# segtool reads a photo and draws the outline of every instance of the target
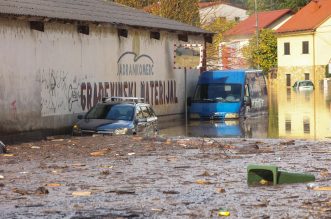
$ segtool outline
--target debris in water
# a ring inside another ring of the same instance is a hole
[[[45,186],[52,187],[58,187],[62,185],[58,183],[50,183]]]
[[[38,146],[32,146],[31,149],[40,149],[40,147]]]
[[[49,193],[48,189],[44,188],[46,187],[38,187],[40,188],[36,189],[35,194],[42,195],[50,194]]]
[[[211,182],[204,180],[196,180],[196,184],[204,185],[211,184],[213,184]]]
[[[216,193],[225,193],[226,192],[224,188],[217,188],[216,191]]]
[[[74,196],[90,196],[91,194],[91,192],[89,191],[76,191],[71,194]]]
[[[61,142],[65,140],[63,139],[54,139],[50,141],[54,142]]]
[[[21,195],[27,195],[30,193],[27,191],[22,189],[14,188],[12,191]]]
[[[219,216],[226,216],[224,217],[230,216],[230,212],[224,209],[220,209],[218,213]]]
[[[101,151],[96,151],[98,152],[93,152],[89,154],[92,156],[104,156],[105,154],[105,152]]]
[[[110,173],[110,171],[109,170],[105,170],[101,172],[101,175],[109,175]]]
[[[170,191],[163,191],[163,194],[179,194],[180,192],[172,190],[168,190]]]
[[[5,144],[1,141],[0,142],[0,154],[5,153],[7,152]]]

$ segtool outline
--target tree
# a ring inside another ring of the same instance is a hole
[[[257,4],[257,10],[260,11],[269,11],[273,10],[284,9],[286,8],[291,9],[296,12],[297,11],[304,6],[310,2],[310,0],[248,0],[247,3],[247,7],[249,11],[250,14],[254,13],[255,9],[255,1]]]
[[[159,1],[157,0],[114,0],[114,2],[116,2],[120,4],[126,5],[130,7],[138,8],[139,9],[143,8],[147,6],[155,3]]]
[[[182,1],[174,0],[160,0],[159,3],[160,4],[159,11],[155,11],[154,14],[170,19],[176,20],[185,23],[196,26],[200,26],[200,21],[198,4],[198,0],[180,0]]]
[[[166,18],[175,20],[192,25],[196,26],[200,26],[199,10],[198,5],[199,0],[158,0],[115,0],[115,2],[136,8],[145,8],[145,12],[146,11],[152,14],[160,16]]]
[[[243,53],[245,57],[248,61],[252,67],[256,68],[260,67],[261,68],[266,72],[277,66],[277,39],[275,33],[271,30],[267,29],[264,29],[260,32],[258,41],[259,39],[258,47],[256,40],[257,40],[254,36],[250,41],[248,46],[247,46],[243,49]]]
[[[223,40],[224,36],[223,36],[225,32],[233,27],[236,23],[235,21],[228,21],[222,18],[216,18],[212,23],[206,24],[203,28],[203,29],[216,33],[213,37],[213,43],[207,45],[207,50],[206,48],[207,56],[207,62],[210,63],[215,63],[220,60],[219,59],[219,49],[220,43],[225,40]]]

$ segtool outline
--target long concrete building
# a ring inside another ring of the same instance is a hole
[[[111,2],[99,0],[0,0],[0,77],[0,135],[30,131],[63,130],[71,126],[77,114],[87,111],[105,96],[135,96],[144,97],[154,108],[159,116],[176,115],[184,113],[184,69],[174,69],[174,44],[204,44],[211,39],[211,33],[195,27],[175,21],[151,15],[141,11]],[[187,83],[190,92],[200,74],[200,69],[189,69]]]

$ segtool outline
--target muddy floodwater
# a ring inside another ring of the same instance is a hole
[[[268,102],[269,108],[267,112],[264,112],[260,115],[250,116],[244,121],[233,120],[227,121],[190,121],[185,126],[185,121],[175,122],[162,129],[161,134],[173,136],[186,136],[201,137],[205,136],[212,137],[226,137],[265,138],[301,139],[311,139],[315,140],[331,138],[331,90],[318,84],[316,85],[314,90],[308,91],[297,91],[290,87],[282,86],[275,83],[269,83],[268,96]]]
[[[331,142],[326,141],[249,139],[227,138],[223,139],[201,138],[183,138],[110,136],[80,137],[59,136],[45,140],[7,146],[8,153],[0,155],[0,218],[220,218],[218,214],[220,209],[231,214],[228,218],[331,218],[331,191],[316,191],[308,188],[331,186]],[[315,185],[310,186],[305,183],[252,187],[247,186],[247,164],[257,164],[276,165],[289,172],[308,172],[316,177]]]

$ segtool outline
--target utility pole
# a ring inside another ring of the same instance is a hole
[[[259,47],[259,22],[258,15],[257,4],[257,0],[255,0],[255,9],[256,25],[256,44],[258,50]],[[259,60],[259,56],[258,59],[258,69],[260,69]]]

